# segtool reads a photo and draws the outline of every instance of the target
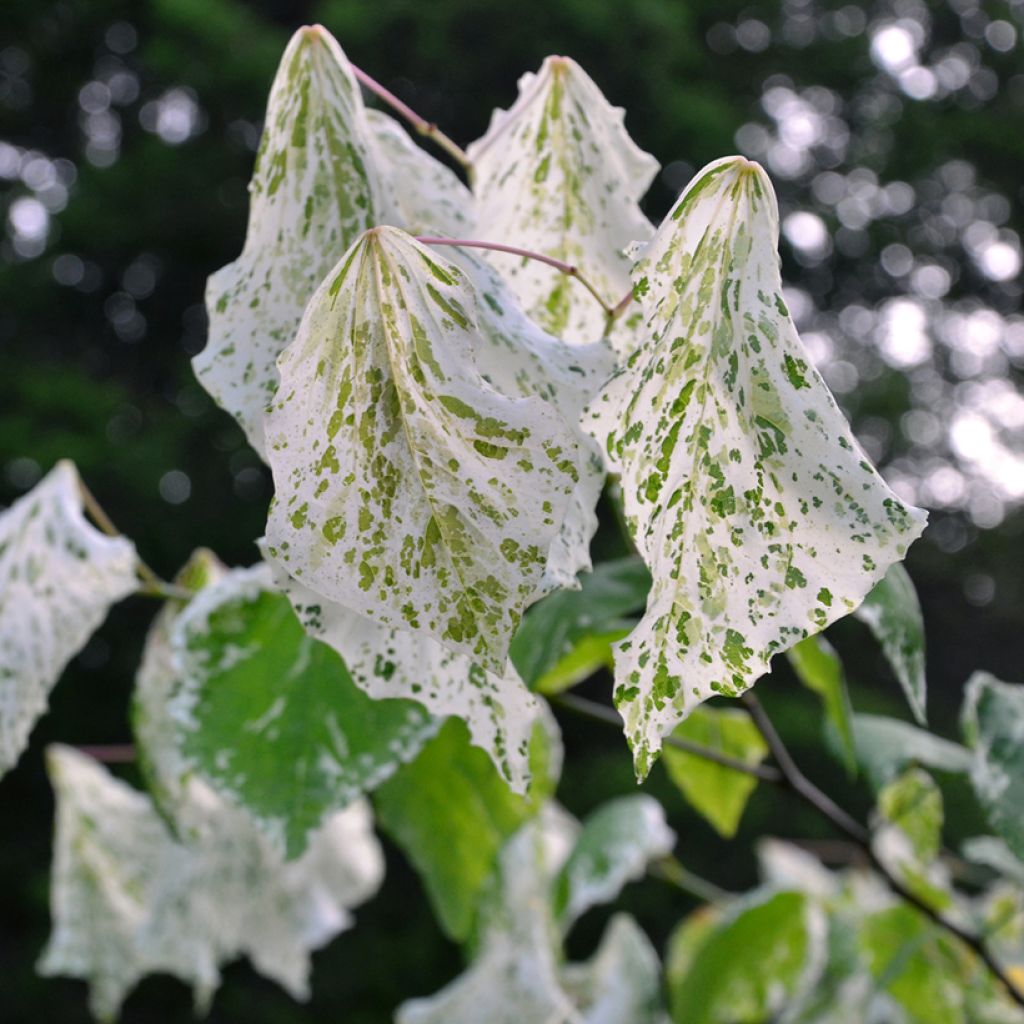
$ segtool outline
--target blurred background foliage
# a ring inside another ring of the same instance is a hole
[[[170,576],[198,544],[210,545],[229,565],[253,562],[270,494],[269,476],[234,424],[197,387],[188,361],[205,343],[203,288],[207,275],[239,254],[244,234],[248,182],[269,83],[290,31],[306,22],[326,24],[352,59],[463,144],[484,133],[492,107],[510,105],[518,76],[554,52],[578,58],[613,102],[626,107],[628,130],[664,166],[645,203],[656,221],[701,164],[734,151],[764,162],[780,194],[787,296],[808,347],[868,450],[900,493],[932,510],[932,524],[908,560],[925,608],[933,728],[952,736],[963,682],[974,667],[1020,681],[1024,662],[1024,318],[1020,313],[1024,185],[1024,1],[970,0],[783,0],[525,0],[504,4],[465,0],[263,0],[7,0],[0,24],[0,504],[14,500],[61,456],[72,457],[115,520],[163,575]],[[86,1021],[84,985],[35,978],[32,965],[45,939],[52,803],[40,756],[46,742],[125,742],[131,681],[151,606],[139,597],[120,607],[68,671],[18,770],[0,784],[0,1018],[7,1024]],[[457,972],[459,953],[440,935],[410,868],[389,848],[389,879],[350,931],[317,956],[312,1003],[302,1008],[243,964],[231,968],[209,1019],[223,1022],[382,1021],[402,998],[433,991]],[[736,889],[754,881],[751,839],[760,833],[824,838],[820,824],[766,791],[755,796],[737,840],[726,844],[688,810],[659,769],[648,785],[666,804],[686,865]],[[634,786],[621,736],[565,720],[568,771],[559,796],[577,814]],[[821,751],[819,711],[781,668],[758,688],[809,767],[863,815],[869,800]],[[830,632],[847,661],[855,707],[905,716],[896,687],[860,623],[842,622]],[[692,902],[654,880],[633,887],[624,899],[659,944]],[[190,1020],[189,994],[178,982],[146,980],[126,1004],[125,1022]],[[975,832],[981,824],[965,792],[947,788],[952,838]],[[604,918],[594,911],[574,933],[572,954],[589,955]],[[591,695],[608,699],[608,679],[590,684]]]

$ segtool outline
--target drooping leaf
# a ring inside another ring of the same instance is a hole
[[[325,600],[272,566],[275,585],[288,597],[306,632],[334,648],[342,657],[354,682],[375,700],[399,698],[416,700],[438,719],[453,715],[463,719],[469,729],[471,742],[488,753],[502,778],[519,794],[525,794],[531,778],[530,744],[535,724],[543,715],[542,702],[532,695],[509,663],[502,674],[490,673],[465,656],[456,654],[422,634],[383,628],[336,603]]]
[[[378,221],[401,227],[413,234],[439,235],[456,238],[469,236],[473,225],[473,199],[469,190],[452,171],[416,143],[397,120],[383,112],[369,109],[366,114],[374,145],[381,180],[386,196],[385,213]]]
[[[993,828],[1006,842],[1017,857],[1024,858],[1024,703],[1024,686],[1002,682],[988,673],[976,672],[968,682],[962,713],[962,730],[972,753],[970,776],[974,790]]]
[[[49,771],[57,794],[57,827],[51,898],[54,928],[39,965],[40,973],[69,975],[89,980],[92,1014],[103,1021],[115,1019],[124,997],[144,975],[157,972],[174,974],[193,986],[199,1009],[206,1007],[219,982],[219,966],[246,953],[258,970],[282,984],[295,998],[307,998],[310,952],[352,922],[347,909],[366,899],[379,885],[384,865],[364,802],[332,817],[318,833],[303,858],[286,866],[241,814],[194,780],[184,819],[189,824],[187,843],[176,840],[146,797],[110,776],[100,765],[70,748],[52,747],[48,754]]]
[[[926,689],[924,629],[921,608],[913,583],[902,563],[893,564],[853,614],[866,624],[877,639],[899,682],[916,719],[923,726],[926,722]]]
[[[49,695],[68,662],[79,651],[106,616],[110,607],[137,588],[135,547],[125,538],[104,536],[87,523],[83,511],[77,471],[71,462],[62,461],[33,489],[0,514],[0,777],[14,765],[26,746],[34,724],[47,707]]]
[[[451,718],[413,761],[402,767],[374,793],[374,803],[381,828],[403,849],[419,873],[442,927],[454,940],[465,941],[470,935],[483,888],[495,869],[500,847],[551,794],[559,772],[561,755],[556,723],[537,723],[531,745],[532,786],[526,798],[512,792],[485,753],[471,745],[463,722]]]
[[[487,385],[477,366],[482,300],[463,271],[394,228],[379,228],[363,234],[313,297],[296,338],[279,360],[281,385],[268,421],[269,452],[277,493],[267,525],[268,553],[286,572],[312,591],[388,628],[419,632],[497,673],[504,670],[509,642],[526,605],[540,587],[549,550],[559,532],[579,477],[580,449],[573,429],[550,403],[538,397],[512,398]]]
[[[670,853],[675,843],[675,835],[666,823],[663,808],[654,798],[643,795],[633,795],[612,800],[600,807],[588,817],[568,858],[561,867],[553,882],[552,897],[555,916],[564,933],[588,908],[614,900],[626,882],[642,876],[649,862]]]
[[[773,189],[761,168],[740,158],[726,158],[699,172],[643,252],[634,270],[635,288],[645,307],[649,338],[604,389],[584,419],[621,475],[627,523],[654,579],[646,613],[636,631],[616,647],[616,702],[623,715],[639,778],[645,777],[665,735],[699,703],[714,694],[737,696],[767,670],[770,658],[853,610],[923,528],[925,513],[904,506],[868,462],[802,346],[782,298],[777,249],[778,215]]]
[[[801,683],[819,695],[824,705],[827,718],[831,724],[838,739],[843,761],[849,774],[855,775],[857,766],[857,758],[852,723],[853,714],[841,660],[833,647],[823,636],[813,635],[801,641],[787,651],[787,657]]]
[[[964,747],[902,721],[879,715],[854,714],[852,724],[858,761],[874,789],[880,789],[894,778],[907,765],[916,763],[933,770],[950,773],[964,773],[970,769],[970,753]],[[828,732],[825,737],[832,746],[839,747],[838,737]]]
[[[629,261],[622,251],[634,241],[649,239],[652,228],[637,204],[659,168],[655,159],[638,148],[623,128],[623,110],[610,106],[592,79],[571,58],[548,56],[538,73],[521,77],[517,102],[507,111],[495,110],[488,132],[466,150],[474,167],[474,190],[477,200],[477,237],[525,248],[579,266],[607,303],[615,303],[630,290]],[[605,316],[599,304],[574,280],[539,262],[495,253],[489,257],[502,272],[529,315],[551,333],[573,342],[591,342],[605,334]],[[625,350],[629,333],[620,326],[610,336]]]
[[[413,758],[438,727],[421,705],[407,700],[373,700],[354,681],[335,649],[308,636],[286,597],[273,590],[270,567],[259,565],[249,570],[235,570],[202,591],[177,618],[170,631],[172,669],[176,676],[171,700],[177,729],[174,739],[187,766],[219,793],[246,810],[277,848],[290,859],[301,855],[313,833],[332,811],[341,809],[388,777],[399,765]]]
[[[666,746],[663,753],[665,766],[671,779],[692,806],[722,835],[728,838],[734,836],[747,801],[757,785],[756,777],[725,767],[672,746]],[[746,713],[737,709],[701,706],[674,730],[673,735],[730,756],[753,766],[759,764],[769,752],[759,731]]]
[[[801,892],[759,894],[734,906],[723,918],[696,938],[699,943],[688,968],[672,989],[673,1020],[680,1024],[729,1024],[771,1020],[802,992],[811,987],[823,967],[821,943],[825,935],[825,920],[819,909]]]
[[[208,279],[206,301],[209,320],[209,344],[192,362],[198,379],[217,402],[237,419],[255,450],[265,456],[264,415],[279,382],[275,362],[296,333],[304,308],[318,285],[359,233],[381,220],[385,207],[383,181],[374,164],[373,138],[358,85],[336,40],[320,26],[298,29],[288,45],[271,88],[263,136],[250,185],[251,203],[245,244],[241,256]]]
[[[599,564],[581,579],[581,589],[574,591],[562,590],[549,595],[527,612],[509,648],[512,661],[531,689],[541,693],[556,693],[581,681],[602,666],[611,664],[611,642],[627,633],[633,624],[626,616],[642,609],[650,584],[650,574],[640,559],[633,556]]]

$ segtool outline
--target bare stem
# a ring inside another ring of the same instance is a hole
[[[668,855],[651,863],[649,870],[650,874],[702,901],[709,903],[722,903],[735,895],[714,883],[694,873],[687,868],[674,856]]]
[[[601,306],[610,323],[613,318],[613,309],[602,297],[596,288],[581,272],[576,266],[538,252],[506,244],[486,241],[422,236],[416,239],[425,245],[444,245],[469,248],[477,248],[514,255],[543,263],[578,281]]]
[[[417,133],[430,139],[458,163],[468,174],[472,174],[472,164],[466,152],[432,122],[428,121],[413,110],[393,93],[357,66],[351,65],[354,75],[361,84],[409,122]]]
[[[782,773],[770,765],[751,764],[697,743],[673,736],[669,736],[664,739],[665,744],[732,770],[755,777],[765,782],[782,783]],[[621,728],[622,722],[617,712],[611,708],[604,705],[573,694],[562,694],[552,698],[552,703],[578,715],[592,720],[614,725]]]
[[[1024,1008],[1024,994],[1009,978],[995,959],[980,936],[949,920],[901,882],[878,857],[870,842],[870,833],[838,806],[800,771],[759,700],[749,690],[741,698],[766,742],[782,774],[782,785],[795,793],[863,849],[873,866],[895,893],[939,926],[957,938],[973,951],[1003,986],[1012,1000]]]
[[[136,760],[136,750],[134,744],[111,744],[107,745],[92,745],[78,746],[76,750],[102,763],[109,764],[130,763]]]

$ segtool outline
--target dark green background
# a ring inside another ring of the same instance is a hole
[[[841,157],[814,150],[808,173],[777,183],[783,210],[815,210],[836,235],[836,253],[813,265],[783,244],[784,276],[814,297],[825,330],[853,302],[872,307],[907,287],[878,264],[883,247],[897,242],[951,270],[950,302],[975,302],[1009,316],[1019,309],[1020,283],[988,281],[968,260],[955,232],[942,237],[928,219],[944,198],[941,166],[954,159],[973,165],[978,185],[1009,200],[1008,228],[1022,233],[1021,168],[1024,164],[1024,58],[985,46],[984,21],[1003,17],[1023,29],[1021,4],[882,3],[865,5],[646,0],[485,3],[466,0],[390,0],[244,4],[230,0],[149,0],[145,2],[7,0],[0,11],[0,141],[73,162],[78,174],[65,209],[54,216],[45,252],[26,260],[0,241],[0,504],[17,498],[35,471],[71,456],[115,520],[166,577],[201,543],[233,565],[253,562],[270,492],[268,476],[230,419],[214,407],[194,381],[188,360],[204,343],[203,285],[208,274],[238,254],[244,236],[247,178],[269,83],[291,29],[317,20],[333,31],[350,57],[463,144],[484,133],[492,108],[512,102],[517,77],[553,52],[578,58],[613,102],[626,106],[631,134],[665,166],[644,205],[658,219],[696,167],[735,150],[741,125],[772,123],[759,102],[765,87],[827,86],[852,137]],[[40,753],[47,742],[126,742],[128,694],[151,604],[138,597],[123,604],[67,672],[17,769],[0,783],[0,1022],[87,1021],[83,984],[35,978],[32,965],[45,940],[52,803]],[[358,912],[359,924],[316,957],[312,1003],[302,1008],[243,964],[229,968],[209,1019],[223,1022],[383,1021],[402,998],[432,992],[459,971],[459,955],[434,925],[418,884],[400,855],[389,847],[389,876],[379,897]],[[955,509],[940,512],[907,563],[920,589],[928,627],[932,720],[939,731],[953,736],[962,683],[977,666],[1020,681],[1024,603],[1021,513],[1008,508],[1001,526],[983,531]],[[867,31],[844,36],[834,29],[840,9],[864,15],[864,22],[925,14],[932,28],[925,54],[966,44],[996,79],[939,100],[911,101],[870,61]],[[755,878],[750,839],[760,833],[824,837],[819,824],[769,791],[756,795],[738,841],[725,844],[688,811],[657,768],[648,787],[666,803],[685,864],[734,889]],[[835,344],[862,372],[862,387],[841,399],[859,431],[875,438],[880,465],[949,457],[941,441],[924,453],[898,427],[913,398],[910,379],[841,338]],[[571,810],[583,814],[607,796],[633,791],[628,754],[621,736],[565,720],[568,769],[560,794]],[[919,203],[902,216],[880,217],[852,237],[811,186],[817,172],[857,168],[915,185]],[[859,814],[869,806],[864,787],[849,787],[818,744],[818,709],[783,670],[759,687],[811,772],[841,791]],[[136,77],[139,95],[115,109],[122,126],[118,160],[100,169],[86,159],[79,91],[88,81],[121,71]],[[895,684],[860,624],[840,623],[833,639],[848,658],[857,708],[905,714]],[[140,125],[142,108],[172,88],[188,88],[201,111],[202,131],[172,146]],[[147,979],[125,1004],[125,1022],[189,1020],[190,994],[177,981]],[[632,887],[624,899],[659,944],[692,901],[655,880]],[[728,28],[752,19],[769,26],[772,41],[756,52],[734,46]],[[961,789],[949,788],[953,838],[979,828],[978,816]],[[171,469],[188,474],[192,495],[181,505],[161,499],[159,481]],[[80,287],[57,284],[53,261],[63,253],[78,256],[87,275]],[[574,933],[571,953],[589,956],[604,917],[594,911]],[[21,182],[0,182],[0,209],[30,192]],[[948,351],[940,351],[935,371],[952,382]],[[599,680],[590,694],[607,700],[608,680]],[[1020,360],[1005,375],[1020,388]]]

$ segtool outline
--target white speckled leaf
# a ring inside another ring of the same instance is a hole
[[[275,591],[269,566],[259,565],[251,569],[233,570],[204,588],[166,630],[158,623],[144,662],[137,701],[146,703],[139,718],[158,747],[146,756],[160,759],[186,779],[192,773],[249,814],[275,848],[291,859],[300,855],[324,820],[376,786],[417,753],[439,726],[418,703],[405,700],[373,700],[355,683],[337,652],[307,635],[286,597]],[[165,729],[154,728],[162,719]]]
[[[474,168],[474,191],[477,198],[477,237],[526,248],[579,266],[607,302],[614,303],[630,290],[629,261],[622,251],[634,241],[648,239],[653,229],[637,204],[659,168],[656,159],[639,149],[625,131],[622,108],[611,107],[591,78],[574,61],[565,57],[548,57],[537,74],[529,73],[520,78],[518,100],[508,111],[496,110],[487,133],[467,149]],[[539,262],[495,253],[489,257],[505,276],[529,315],[548,331],[571,342],[591,342],[605,334],[604,311],[578,282]],[[610,338],[622,352],[632,347],[629,326],[620,320]]]
[[[279,360],[281,386],[268,419],[269,454],[277,493],[266,528],[269,556],[310,590],[388,628],[416,631],[500,674],[504,671],[510,638],[542,582],[549,550],[560,530],[580,475],[581,448],[575,431],[549,402],[537,396],[511,398],[485,383],[475,358],[491,314],[465,272],[395,228],[376,228],[360,237],[313,297],[296,338]]]
[[[367,109],[366,115],[373,139],[377,165],[381,170],[380,181],[385,193],[385,212],[379,221],[401,227],[413,234],[427,234],[451,237],[466,237],[473,227],[473,198],[469,190],[452,171],[415,142],[396,119],[381,111]]]
[[[968,682],[962,713],[962,729],[968,745],[972,750],[971,780],[974,790],[994,829],[1006,842],[1017,857],[1024,859],[1024,722],[1024,685],[1004,683],[988,673],[976,672]]]
[[[135,548],[128,539],[106,537],[85,521],[77,471],[72,463],[63,460],[33,489],[0,514],[0,776],[14,766],[25,747],[34,724],[47,707],[49,694],[70,659],[81,649],[106,616],[110,606],[137,589]]]
[[[247,952],[257,969],[283,984],[295,998],[307,998],[310,952],[351,923],[347,908],[366,899],[379,886],[384,864],[363,802],[330,819],[303,858],[289,865],[283,864],[244,817],[193,781],[182,824],[183,841],[175,840],[147,797],[111,776],[102,766],[70,748],[54,747],[49,750],[49,769],[57,795],[56,843],[51,894],[54,928],[39,965],[40,973],[69,975],[89,980],[91,1012],[102,1021],[114,1019],[125,996],[144,975],[156,972],[173,974],[192,984],[200,1009],[207,1005],[219,982],[219,965]]]
[[[893,565],[853,614],[866,624],[877,639],[902,688],[915,717],[921,725],[926,723],[926,686],[924,626],[921,608],[913,582],[902,564]]]
[[[649,338],[593,403],[585,418],[621,475],[628,525],[654,579],[646,614],[635,631],[617,646],[616,703],[624,717],[638,775],[644,778],[666,735],[693,707],[714,694],[737,696],[767,670],[770,657],[853,610],[923,529],[925,513],[905,506],[870,465],[802,346],[782,299],[777,249],[778,214],[774,193],[762,169],[738,157],[714,162],[697,175],[641,255],[633,274],[647,314]]]
[[[589,344],[570,345],[543,331],[523,312],[515,296],[496,270],[470,250],[450,248],[445,249],[466,273],[482,298],[478,323],[483,337],[476,353],[479,371],[488,384],[510,397],[539,397],[552,404],[573,428],[580,450],[580,475],[559,531],[549,550],[541,592],[557,588],[578,589],[577,573],[592,568],[588,545],[599,524],[595,510],[606,476],[599,446],[578,425],[583,410],[615,368],[615,355],[607,341],[602,340]]]
[[[509,662],[501,674],[493,673],[421,634],[384,628],[331,601],[324,600],[273,565],[277,587],[287,594],[307,633],[334,648],[343,658],[353,680],[374,699],[412,698],[438,718],[454,715],[466,721],[472,744],[486,751],[509,786],[518,793],[525,794],[531,779],[529,751],[534,726],[544,711],[541,702],[527,688]]]
[[[588,817],[569,857],[558,873],[553,885],[553,903],[556,916],[563,931],[567,931],[575,921],[593,906],[613,901],[627,881],[641,878],[650,861],[670,854],[675,843],[675,835],[666,822],[663,808],[654,798],[644,795],[633,795],[609,801]]]
[[[286,49],[270,92],[264,133],[250,185],[251,202],[246,240],[241,256],[208,279],[206,299],[209,321],[209,342],[193,362],[197,377],[217,402],[238,420],[256,451],[264,455],[264,414],[277,385],[276,358],[295,335],[303,310],[315,289],[359,233],[381,219],[386,202],[375,160],[373,137],[357,83],[336,40],[321,27],[305,27],[296,32]]]

